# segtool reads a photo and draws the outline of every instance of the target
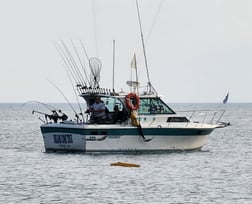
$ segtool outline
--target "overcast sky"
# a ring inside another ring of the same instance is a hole
[[[76,101],[73,89],[65,71],[62,61],[54,45],[62,40],[70,45],[70,39],[77,43],[81,40],[85,46],[88,55],[100,58],[102,62],[102,73],[101,86],[112,88],[112,41],[116,40],[115,85],[117,90],[127,90],[126,81],[130,79],[131,68],[130,63],[134,53],[136,53],[139,70],[139,77],[142,85],[146,84],[146,75],[144,68],[140,34],[135,0],[21,0],[2,0],[0,6],[0,102],[25,102],[31,100],[36,100],[44,102],[65,102],[63,97],[48,80],[53,81],[61,90],[70,101]],[[252,96],[251,92],[252,80],[252,0],[139,0],[144,38],[146,42],[146,50],[151,82],[160,95],[164,95],[168,102],[221,102],[229,91],[230,93],[229,102],[252,102]]]

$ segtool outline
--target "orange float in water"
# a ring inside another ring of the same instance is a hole
[[[140,167],[140,165],[136,164],[129,163],[119,162],[115,162],[117,163],[112,163],[109,165],[114,166],[130,167]]]

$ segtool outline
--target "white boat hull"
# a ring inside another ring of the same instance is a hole
[[[52,124],[46,124],[41,126],[44,141],[45,151],[64,151],[93,152],[145,152],[166,151],[191,150],[200,149],[207,141],[208,135],[214,128],[188,128],[176,128],[176,129],[169,127],[164,130],[168,131],[167,135],[161,132],[162,135],[154,134],[147,134],[149,131],[156,132],[160,131],[160,128],[156,128],[148,130],[143,128],[144,136],[141,136],[136,129],[136,127],[118,127],[114,126],[110,128],[99,130],[101,129],[94,126],[90,128],[84,125],[74,125]],[[93,130],[88,132],[88,128]],[[126,134],[131,132],[135,134]],[[174,135],[170,134],[175,131]],[[114,132],[110,132],[112,128]],[[117,135],[115,131],[119,131]],[[178,134],[180,130],[181,135]],[[198,134],[193,134],[194,132]]]
[[[174,136],[165,136],[167,137],[159,136],[153,136],[152,140],[148,142],[144,142],[140,136],[122,136],[117,139],[113,139],[109,138],[106,140],[98,143],[95,141],[91,141],[86,143],[86,152],[136,152],[138,151],[143,152],[154,151],[187,150],[192,150],[201,148],[205,144],[207,140],[207,136],[190,136],[190,138],[181,136],[182,137]]]

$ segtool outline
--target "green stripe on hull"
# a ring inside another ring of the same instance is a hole
[[[198,148],[186,149],[167,149],[163,150],[157,149],[156,150],[154,149],[148,150],[150,149],[132,150],[93,150],[84,150],[68,149],[62,150],[51,148],[45,149],[45,151],[49,153],[52,152],[58,152],[67,153],[67,152],[91,154],[109,154],[107,155],[114,154],[161,154],[179,152],[189,152],[200,151],[202,147],[196,147]]]
[[[139,135],[139,129],[137,128],[102,128],[104,129],[98,128],[100,129],[94,128],[93,129],[87,128],[70,128],[45,126],[41,126],[41,132],[44,133],[53,133],[57,132],[64,133],[68,133],[84,135],[114,135],[121,136],[125,135],[132,136]],[[213,130],[212,128],[142,128],[143,134],[146,136],[150,135],[153,136],[166,136],[171,135],[175,136],[194,135],[206,135],[210,134]]]

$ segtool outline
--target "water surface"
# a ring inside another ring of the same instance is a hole
[[[231,126],[224,129],[218,129],[211,134],[208,142],[201,151],[163,154],[139,154],[135,155],[127,154],[97,155],[51,153],[44,153],[43,142],[39,127],[42,122],[38,118],[44,119],[42,115],[31,115],[32,110],[48,111],[46,107],[36,104],[0,104],[0,203],[229,203],[252,203],[252,138],[252,104],[227,104],[223,120],[231,122]],[[194,109],[212,109],[217,108],[218,104],[171,104],[175,110]],[[119,161],[140,164],[141,168],[130,168],[110,166],[111,163]],[[69,107],[65,104],[52,104],[64,110],[70,117],[74,115]]]

